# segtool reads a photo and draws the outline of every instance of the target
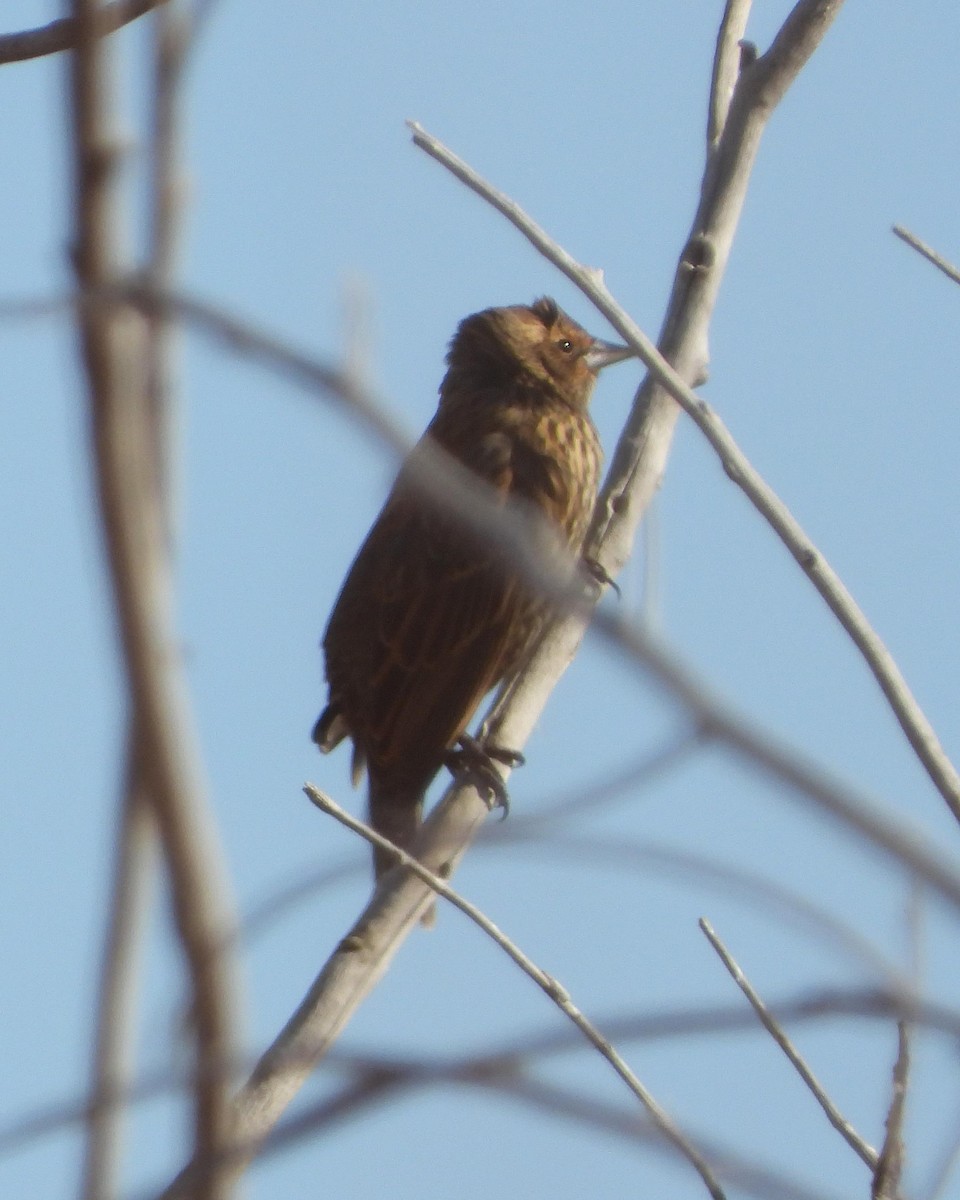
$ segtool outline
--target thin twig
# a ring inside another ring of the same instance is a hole
[[[904,1157],[903,1128],[910,1064],[909,1032],[907,1022],[901,1019],[898,1023],[898,1052],[893,1071],[891,1099],[885,1124],[885,1140],[875,1168],[871,1186],[871,1200],[898,1200]]]
[[[556,831],[558,823],[570,817],[579,817],[628,794],[633,801],[640,790],[684,764],[691,755],[704,747],[708,736],[703,728],[688,725],[658,746],[609,776],[594,778],[566,792],[559,792],[538,802],[533,796],[523,814],[512,814],[509,822],[496,827],[497,832],[489,836],[499,842],[513,840],[514,834],[537,837],[544,830]]]
[[[898,224],[892,227],[892,232],[899,238],[914,249],[956,283],[960,284],[960,270],[940,255],[931,247],[902,226]]]
[[[15,33],[0,35],[0,65],[42,57],[74,48],[78,42],[78,24],[74,17],[66,17],[54,21],[44,26]],[[168,0],[116,0],[98,9],[95,28],[98,36],[106,36],[162,4]]]
[[[580,265],[515,203],[483,179],[450,150],[415,123],[409,123],[416,143],[510,220],[527,239],[583,292],[636,352],[659,383],[696,423],[716,452],[725,472],[766,520],[816,588],[860,652],[879,685],[915,753],[955,817],[960,822],[960,778],[896,662],[831,565],[779,497],[747,459],[718,415],[681,377],[609,292],[597,271]],[[593,556],[608,565],[601,548]]]
[[[573,1002],[565,988],[555,979],[540,968],[480,910],[411,856],[365,824],[352,817],[323,792],[308,784],[303,790],[316,806],[379,849],[390,852],[402,866],[408,868],[437,893],[461,911],[503,950],[518,967],[539,986],[606,1060],[644,1107],[660,1131],[696,1169],[714,1200],[723,1200],[724,1194],[709,1165],[639,1079],[616,1050]]]
[[[871,1170],[876,1170],[879,1157],[876,1150],[863,1140],[850,1123],[833,1103],[803,1058],[796,1049],[778,1021],[772,1015],[739,966],[706,919],[702,917],[699,922],[700,927],[735,982],[751,1005],[764,1027],[792,1064],[832,1125]]]

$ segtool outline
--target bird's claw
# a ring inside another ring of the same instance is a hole
[[[444,763],[452,774],[474,784],[481,793],[491,809],[500,807],[503,820],[509,813],[509,797],[504,782],[493,763],[498,762],[510,768],[514,768],[523,765],[525,760],[521,753],[495,745],[482,745],[470,735],[464,733],[458,740],[458,746],[446,752]]]
[[[621,589],[617,583],[598,560],[593,557],[585,556],[582,561],[587,574],[599,587],[609,587],[616,595],[618,599],[622,599]]]

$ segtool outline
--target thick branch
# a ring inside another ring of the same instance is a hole
[[[131,1093],[139,957],[149,894],[155,871],[156,829],[145,792],[147,783],[139,753],[139,742],[130,726],[128,737],[125,789],[117,830],[108,919],[101,967],[95,1040],[81,1190],[82,1200],[101,1200],[118,1195],[121,1132]]]
[[[231,927],[226,884],[212,823],[203,801],[182,680],[177,668],[176,640],[171,617],[163,516],[154,482],[156,465],[146,399],[144,321],[131,308],[100,304],[80,308],[79,329],[89,388],[91,418],[101,510],[132,707],[141,744],[139,750],[171,880],[174,917],[189,968],[193,991],[191,1008],[196,1034],[196,1155],[200,1161],[214,1161],[229,1131],[231,1113],[225,1065],[232,1061],[233,981],[225,948]],[[99,39],[98,5],[92,0],[73,0],[78,46],[71,58],[76,220],[74,262],[81,289],[108,290],[119,275],[119,215],[115,185],[117,150],[109,126],[109,82],[105,40]],[[217,1195],[216,1180],[204,1194]]]
[[[142,932],[146,893],[154,873],[157,826],[153,817],[158,801],[144,754],[144,743],[135,712],[129,712],[127,722],[125,793],[115,851],[115,864],[97,1006],[97,1033],[91,1083],[91,1110],[84,1155],[82,1194],[84,1200],[106,1200],[117,1195],[125,1109],[121,1100],[132,1076],[131,1048],[136,1022],[135,994],[138,965],[136,952]],[[180,224],[177,179],[177,84],[187,44],[187,29],[174,2],[157,8],[153,21],[155,63],[152,105],[149,277],[155,286],[170,284]],[[145,326],[146,393],[145,429],[155,506],[163,523],[166,570],[171,570],[174,520],[172,465],[174,452],[172,359],[173,347],[169,322],[162,314],[151,314]]]

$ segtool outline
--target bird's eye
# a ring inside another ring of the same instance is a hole
[[[570,353],[573,349],[573,343],[567,339],[562,339],[557,342],[557,344],[560,350],[565,354]]]

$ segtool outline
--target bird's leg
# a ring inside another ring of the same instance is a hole
[[[511,768],[523,765],[525,759],[521,753],[495,745],[481,745],[477,739],[466,733],[461,735],[456,748],[447,751],[444,757],[444,765],[456,776],[472,783],[483,793],[490,807],[502,808],[504,820],[509,812],[509,798],[504,782],[493,763],[498,762]]]

